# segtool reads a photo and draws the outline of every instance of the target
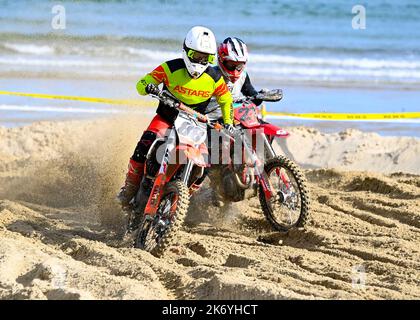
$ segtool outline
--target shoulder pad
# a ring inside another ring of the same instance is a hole
[[[166,62],[167,65],[171,73],[172,73],[178,70],[186,67],[185,64],[184,60],[182,58],[178,58]]]
[[[219,69],[216,67],[209,66],[206,70],[205,73],[206,73],[217,83],[222,76],[222,75]]]

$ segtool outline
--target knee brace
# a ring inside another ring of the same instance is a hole
[[[157,136],[155,132],[149,131],[145,131],[142,136],[139,142],[138,142],[133,154],[131,158],[135,161],[137,162],[144,163],[146,159],[146,156],[152,144],[155,140]]]

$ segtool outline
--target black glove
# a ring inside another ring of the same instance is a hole
[[[177,108],[179,107],[179,103],[176,101],[169,99],[168,99],[165,101],[163,102],[168,106],[172,108]]]
[[[149,94],[158,95],[160,92],[159,88],[154,84],[153,83],[149,83],[146,87],[145,90],[147,94]]]
[[[260,106],[261,105],[263,101],[262,99],[258,99],[258,97],[259,97],[270,90],[264,88],[259,91],[258,92],[252,99],[252,101],[256,106]]]
[[[225,123],[224,128],[229,134],[229,135],[233,136],[236,135],[237,131],[237,129],[231,124],[226,124]]]
[[[167,106],[171,108],[175,108],[179,107],[179,102],[167,91],[165,90],[161,92],[160,97],[160,101]]]

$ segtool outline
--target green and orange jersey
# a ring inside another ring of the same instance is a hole
[[[163,63],[137,82],[137,91],[142,95],[146,95],[145,87],[150,83],[158,85],[164,83],[164,89],[168,90],[173,96],[183,103],[199,112],[203,113],[209,103],[212,96],[216,97],[217,102],[221,108],[223,119],[225,124],[232,124],[233,120],[232,97],[222,76],[218,71],[209,66],[204,73],[198,79],[193,79],[189,74],[184,63],[183,59],[175,59]],[[161,104],[158,107],[157,113],[167,118],[174,118],[173,110]]]

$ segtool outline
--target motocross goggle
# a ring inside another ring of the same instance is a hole
[[[215,55],[204,53],[191,49],[186,48],[187,55],[190,61],[194,63],[198,63],[204,65],[210,64],[214,64],[215,60]]]
[[[235,71],[235,70],[240,72],[241,71],[244,69],[246,63],[244,62],[238,62],[226,60],[223,63],[223,64],[227,70],[231,71]]]

